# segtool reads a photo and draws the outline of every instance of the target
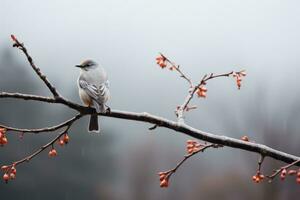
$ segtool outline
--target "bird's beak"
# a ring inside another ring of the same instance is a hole
[[[84,67],[81,65],[75,65],[75,67],[82,68]]]

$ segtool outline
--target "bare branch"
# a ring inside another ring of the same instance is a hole
[[[159,173],[161,183],[160,186],[163,187],[168,187],[169,180],[170,178],[178,169],[186,160],[195,155],[201,152],[205,152],[203,151],[205,150],[212,147],[215,148],[223,147],[222,145],[214,144],[201,144],[195,141],[190,141],[192,140],[188,141],[188,154],[186,154],[182,160],[173,168],[167,171]],[[190,145],[193,147],[189,148],[189,146]]]
[[[23,129],[11,127],[0,124],[0,127],[4,128],[8,131],[12,131],[24,133],[34,133],[36,134],[44,132],[52,132],[57,130],[66,126],[68,126],[74,122],[75,121],[81,118],[82,116],[83,115],[79,114],[66,121],[57,125],[51,127],[47,127],[38,129]]]
[[[45,84],[51,92],[55,98],[60,96],[56,90],[56,88],[49,82],[47,78],[41,71],[34,63],[33,59],[32,58],[29,54],[26,48],[23,43],[19,42],[17,38],[13,35],[11,35],[11,37],[14,42],[13,47],[16,47],[20,49],[25,55],[32,68],[40,78]]]
[[[16,93],[0,92],[0,98],[11,98],[18,99],[29,100],[45,102],[50,103],[56,103],[56,100],[54,98],[41,96],[28,94]]]
[[[176,64],[170,60],[165,56],[161,53],[160,54],[161,58],[165,61],[169,63],[172,66],[168,69],[172,70],[176,70],[180,75],[180,77],[184,79],[189,83],[191,89],[193,86],[193,84],[190,78],[189,78],[180,70],[180,66]]]
[[[279,169],[275,170],[273,174],[267,176],[267,178],[268,178],[270,182],[277,176],[285,170],[285,171],[293,166],[297,165],[298,166],[299,166],[300,160],[299,158],[299,160],[295,160],[295,161],[287,165],[282,167]],[[284,179],[285,178],[285,174],[284,177],[280,177]]]
[[[99,115],[108,117],[124,119],[149,123],[153,125],[151,129],[158,127],[164,127],[210,143],[209,145],[206,144],[199,149],[185,156],[183,160],[176,165],[178,166],[167,172],[172,174],[189,158],[197,153],[201,152],[210,147],[216,147],[225,146],[257,153],[261,156],[261,158],[258,164],[258,169],[260,172],[261,165],[264,157],[270,157],[290,164],[280,169],[268,178],[273,178],[283,170],[295,165],[300,166],[300,157],[276,150],[262,144],[255,143],[250,141],[245,141],[215,134],[210,133],[191,127],[184,123],[183,116],[183,112],[187,110],[187,108],[195,108],[188,106],[195,93],[210,80],[216,78],[229,76],[231,75],[236,78],[238,88],[240,88],[241,76],[245,76],[244,71],[236,72],[231,72],[224,74],[220,74],[216,75],[212,74],[204,76],[197,86],[193,86],[192,82],[179,68],[179,66],[174,64],[161,54],[162,58],[159,58],[158,62],[162,68],[166,66],[165,62],[169,62],[172,66],[171,67],[175,69],[192,87],[184,101],[177,111],[178,121],[173,121],[147,113],[138,113],[125,111],[115,110],[105,113]],[[14,46],[22,50],[31,66],[52,93],[54,97],[47,97],[27,94],[15,93],[0,92],[0,98],[11,98],[38,101],[47,103],[62,104],[80,113],[70,119],[55,126],[36,129],[22,129],[1,125],[0,126],[0,134],[3,140],[6,130],[21,132],[30,132],[34,133],[55,131],[66,126],[66,129],[48,143],[37,150],[32,154],[20,160],[15,162],[6,169],[5,170],[11,171],[17,165],[30,160],[60,139],[61,136],[66,133],[74,122],[86,115],[96,114],[95,108],[85,107],[75,103],[59,95],[54,86],[50,83],[46,77],[34,63],[23,43],[21,43],[12,35]],[[5,136],[6,144],[8,139]],[[206,91],[202,88],[202,92]]]

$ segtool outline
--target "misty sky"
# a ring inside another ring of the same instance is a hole
[[[40,81],[34,76],[21,53],[11,47],[10,34],[15,34],[19,40],[23,41],[37,64],[63,95],[79,103],[76,82],[79,71],[72,66],[87,58],[94,59],[106,68],[110,78],[112,98],[109,104],[113,109],[117,109],[151,113],[174,119],[174,108],[183,101],[187,91],[187,84],[171,71],[160,69],[155,63],[155,57],[161,52],[180,65],[183,71],[196,81],[201,79],[205,73],[221,73],[245,69],[248,75],[243,83],[241,92],[237,90],[233,79],[216,80],[208,84],[208,98],[193,101],[200,109],[187,114],[187,123],[203,130],[240,138],[241,133],[247,133],[261,143],[264,138],[262,133],[266,129],[259,119],[263,119],[270,124],[279,121],[278,126],[282,128],[281,137],[296,135],[298,131],[284,132],[291,115],[299,112],[290,106],[297,105],[299,97],[298,77],[297,73],[299,68],[300,28],[300,2],[295,0],[228,0],[224,1],[210,0],[190,0],[186,1],[162,0],[141,1],[137,0],[86,0],[82,1],[62,0],[43,1],[35,0],[18,1],[0,0],[0,55],[8,48],[18,64],[27,66],[30,75],[42,94],[48,94]],[[164,129],[156,130],[161,140],[148,135],[148,126],[141,124],[135,125],[124,120],[101,119],[101,123],[114,134],[114,142],[120,145],[112,149],[118,158],[124,155],[119,153],[129,146],[133,149],[143,146],[150,137],[154,145],[161,145],[165,142],[173,148],[184,143],[186,137],[180,135],[169,138],[171,132]],[[117,161],[125,165],[122,182],[116,184],[122,191],[117,195],[128,194],[126,188],[127,170],[131,165],[122,159]],[[292,118],[295,125],[299,119],[298,113],[297,118]],[[181,150],[175,150],[177,158]],[[223,165],[230,165],[229,161],[225,161]],[[222,153],[215,156],[222,159]],[[15,79],[23,74],[15,74]],[[140,145],[135,141],[143,141]],[[10,66],[0,66],[3,69]],[[144,173],[154,173],[150,170]],[[158,195],[160,190],[155,190]]]

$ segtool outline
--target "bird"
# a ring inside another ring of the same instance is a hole
[[[97,113],[90,115],[90,119],[88,127],[88,132],[93,132],[100,133],[100,127],[98,123],[98,113],[104,113],[111,110],[106,104],[110,97],[109,84],[107,74],[104,68],[94,61],[90,59],[86,59],[80,65],[74,65],[80,69],[80,74],[77,82],[79,91],[79,95],[81,100],[85,106],[91,107],[95,108]],[[106,107],[108,108],[106,111]]]

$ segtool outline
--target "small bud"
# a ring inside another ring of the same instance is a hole
[[[287,172],[286,168],[285,170],[284,168],[281,172],[280,176],[281,180],[284,180],[286,176]]]
[[[17,41],[16,37],[12,34],[11,33],[11,38],[15,43]]]
[[[1,167],[1,171],[2,170],[4,171],[8,169],[8,166],[5,165]]]
[[[168,187],[168,180],[165,179],[161,181],[160,186],[161,187]]]
[[[248,136],[244,136],[240,138],[242,139],[241,140],[245,141],[246,142],[250,141],[249,140],[249,137]]]
[[[288,175],[293,175],[297,174],[297,171],[295,170],[289,170],[288,173]],[[299,175],[300,175],[300,174],[299,173]]]

